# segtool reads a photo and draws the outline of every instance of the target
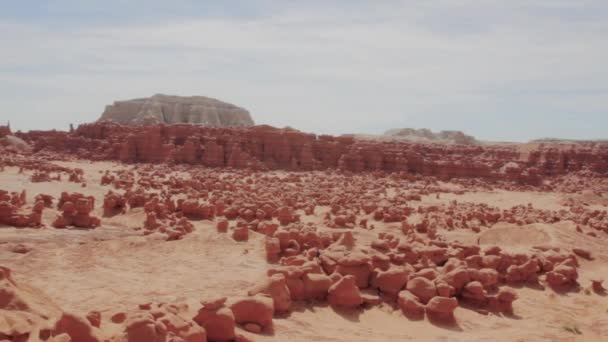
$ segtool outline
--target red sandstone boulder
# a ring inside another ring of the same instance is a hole
[[[127,202],[126,198],[122,196],[111,191],[109,191],[104,198],[104,206],[103,204],[104,211],[103,213],[104,217],[108,217],[120,214],[124,214],[126,211],[126,206]]]
[[[244,225],[239,227],[240,226],[235,227],[233,231],[232,236],[235,241],[247,241],[249,237],[249,228]]]
[[[86,316],[86,318],[93,327],[99,328],[101,324],[101,313],[98,311],[92,310],[94,311],[90,311]]]
[[[101,342],[103,340],[98,331],[85,319],[70,313],[64,313],[56,323],[53,329],[53,334],[57,335],[65,333],[74,341],[91,342]]]
[[[218,222],[216,228],[219,233],[225,233],[228,231],[229,225],[229,221],[224,219],[223,219],[219,221]]]
[[[590,251],[580,248],[573,248],[572,250],[576,255],[588,260],[592,260],[593,259]]]
[[[495,311],[509,313],[509,314],[513,312],[513,308],[512,304],[518,297],[514,290],[507,288],[501,288],[498,293],[494,296],[489,297],[489,306],[490,310]]]
[[[546,273],[546,280],[549,285],[556,288],[572,285],[576,284],[578,277],[578,273],[575,267],[567,265],[563,263],[555,267],[553,271]]]
[[[396,298],[400,291],[404,288],[408,281],[412,270],[410,270],[404,267],[392,267],[385,271],[377,271],[375,275],[372,278],[371,285],[390,297]]]
[[[356,284],[355,277],[351,275],[347,275],[342,277],[328,289],[328,301],[330,305],[348,308],[355,308],[360,306],[363,302],[361,294]]]
[[[604,287],[603,286],[603,279],[592,279],[591,282],[593,291],[599,294],[604,294],[606,291]]]
[[[406,289],[413,294],[418,298],[419,298],[422,303],[426,303],[433,297],[437,296],[437,290],[434,282],[426,278],[416,277],[417,278],[410,279],[407,283]]]
[[[429,317],[435,319],[443,321],[452,321],[454,318],[453,312],[458,306],[458,300],[455,298],[451,298],[436,296],[429,300],[426,306],[426,312]]]
[[[193,320],[205,329],[208,341],[219,341],[217,342],[232,341],[235,337],[235,318],[231,309],[224,306],[226,299],[225,297],[215,300],[201,302],[203,305]]]
[[[541,270],[537,260],[531,259],[520,265],[512,265],[507,268],[506,281],[510,283],[515,283],[529,281],[534,281],[537,277],[537,273]]]
[[[413,318],[419,318],[424,315],[425,306],[421,303],[419,298],[414,295],[414,294],[407,290],[404,290],[399,293],[398,298],[398,304],[403,313],[408,317]]]
[[[267,261],[271,262],[275,262],[279,260],[279,257],[281,252],[280,243],[279,239],[270,237],[265,238],[265,248]]]
[[[157,326],[153,316],[149,313],[140,312],[129,316],[128,320],[125,323],[125,327],[124,329],[126,340],[130,342],[141,341],[159,341],[166,336],[162,326]]]
[[[485,303],[487,298],[487,294],[483,286],[479,281],[473,281],[466,284],[462,292],[462,297],[478,303]]]
[[[303,276],[304,294],[305,299],[323,300],[328,296],[329,289],[332,285],[332,281],[327,275],[318,273],[307,273]]]
[[[272,319],[274,315],[274,306],[273,299],[267,296],[257,295],[250,297],[238,298],[231,301],[230,308],[234,314],[236,323],[241,324],[253,323],[259,325],[263,331],[269,331],[272,327]]]
[[[252,289],[248,291],[248,295],[253,296],[257,294],[264,294],[269,296],[273,299],[274,309],[275,312],[285,312],[290,311],[292,302],[290,292],[287,286],[286,279],[283,274],[274,274],[271,276],[266,278]]]
[[[288,225],[290,223],[295,222],[296,218],[295,218],[293,213],[293,209],[289,207],[282,207],[277,209],[276,214],[277,217],[281,225],[284,226]]]
[[[73,226],[83,228],[95,228],[99,226],[100,222],[99,218],[90,215],[90,213],[93,209],[94,199],[90,198],[85,198],[84,195],[78,194],[73,194],[69,197],[66,193],[62,193],[62,197],[59,206],[63,211],[62,215],[57,217],[57,218],[53,223],[54,228],[64,228],[68,226]],[[76,203],[63,200],[68,197],[73,198],[71,197],[77,198]]]

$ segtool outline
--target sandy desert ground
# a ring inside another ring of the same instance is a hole
[[[143,303],[189,303],[185,317],[194,317],[199,299],[214,297],[243,295],[274,266],[266,261],[263,234],[251,231],[247,241],[236,241],[227,233],[217,233],[218,218],[193,221],[194,231],[175,241],[166,241],[161,233],[142,236],[141,230],[145,215],[144,208],[134,208],[124,214],[102,219],[102,224],[96,229],[55,229],[50,226],[57,210],[45,210],[42,218],[45,228],[16,228],[4,226],[0,229],[0,265],[11,269],[16,282],[30,285],[42,291],[64,310],[84,316],[93,309],[102,313],[101,335],[120,334],[120,326],[111,322],[110,317],[119,312],[128,312]],[[382,303],[366,308],[342,309],[315,302],[294,303],[291,312],[274,318],[274,332],[256,335],[237,328],[239,334],[256,341],[388,341],[392,340],[485,341],[529,341],[542,340],[565,341],[599,341],[608,336],[608,299],[605,294],[593,292],[590,281],[608,274],[608,254],[606,233],[600,232],[594,237],[577,231],[575,222],[565,221],[552,224],[543,223],[517,224],[501,222],[473,231],[469,229],[438,230],[437,234],[443,241],[457,241],[482,247],[498,245],[507,253],[531,253],[535,246],[557,247],[568,254],[573,247],[583,247],[591,253],[593,260],[579,259],[577,286],[564,291],[556,291],[547,286],[542,278],[534,285],[513,285],[518,298],[513,304],[513,314],[495,314],[473,306],[459,306],[454,312],[454,322],[446,324],[422,320],[410,320],[392,303]],[[484,204],[504,210],[531,203],[535,210],[570,211],[565,201],[584,197],[589,210],[606,210],[608,199],[587,193],[575,194],[497,190],[487,191],[470,191],[459,185],[437,183],[432,186],[433,192],[407,204],[417,211],[419,207],[444,206],[454,201],[463,204]],[[7,167],[0,175],[3,190],[15,192],[27,191],[30,205],[35,194],[42,193],[59,198],[62,192],[79,192],[94,196],[98,205],[92,214],[102,218],[104,197],[113,185],[101,185],[102,170],[132,170],[127,166],[102,162],[76,161],[57,165],[84,170],[85,189],[78,183],[59,181],[35,183],[30,182],[31,171],[20,172],[17,167]],[[402,236],[401,223],[384,223],[374,222],[374,229],[350,228],[357,246],[368,247],[381,232]],[[387,189],[370,189],[375,201],[383,202],[404,194],[399,188],[412,188],[412,180],[397,180]],[[312,216],[300,211],[302,222],[312,222],[321,232],[340,233],[346,229],[326,227],[323,214],[331,211],[330,206],[317,206]],[[234,174],[234,184],[244,185],[243,180],[270,177],[288,179],[295,174],[277,172],[269,174]],[[329,191],[335,193],[349,190],[336,183]],[[298,179],[297,183],[286,182],[281,184],[306,186],[306,181]],[[174,176],[189,179],[189,171]],[[381,183],[382,179],[370,179],[369,183]],[[326,177],[312,173],[303,177]],[[22,245],[27,252],[14,252]],[[368,176],[351,176],[364,180]]]

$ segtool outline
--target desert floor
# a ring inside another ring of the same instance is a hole
[[[115,312],[149,302],[188,302],[194,308],[203,297],[240,295],[260,279],[271,265],[266,261],[263,235],[251,231],[248,242],[235,242],[229,235],[216,232],[216,221],[203,220],[193,221],[195,231],[176,241],[166,241],[157,234],[142,236],[140,229],[145,218],[144,208],[136,208],[124,214],[102,219],[101,226],[95,229],[54,229],[49,225],[57,214],[57,210],[44,210],[43,222],[47,227],[39,229],[0,226],[0,264],[12,270],[16,281],[38,288],[54,300],[64,310],[84,315],[92,309],[101,311],[105,320]],[[553,224],[533,223],[520,226],[502,222],[479,232],[468,230],[437,231],[447,240],[486,245],[498,245],[506,251],[525,251],[535,245],[546,245],[564,248],[581,247],[592,252],[593,260],[579,259],[579,287],[571,291],[559,292],[543,286],[520,286],[516,288],[519,299],[514,302],[514,315],[504,315],[489,313],[460,305],[455,312],[456,324],[444,325],[430,322],[426,319],[417,321],[408,320],[399,309],[387,304],[347,312],[322,304],[297,303],[292,313],[274,319],[274,333],[256,335],[239,329],[239,333],[256,341],[395,341],[411,340],[458,341],[608,341],[608,296],[590,291],[590,279],[608,278],[608,234],[601,232],[595,237],[577,233],[575,223],[566,221]],[[578,194],[529,192],[494,190],[424,196],[415,206],[443,204],[456,200],[460,203],[483,203],[502,209],[532,203],[535,208],[551,210],[569,210],[563,203],[568,198],[587,202],[590,209],[608,210],[608,198],[592,194],[583,190]],[[101,170],[117,170],[130,168],[116,163],[76,161],[55,163],[59,165],[83,168],[87,186],[65,181],[33,183],[29,181],[30,171],[19,173],[16,167],[7,167],[0,175],[0,189],[19,192],[26,190],[29,202],[38,193],[50,194],[56,198],[63,192],[80,192],[96,197],[95,215],[101,217],[104,196],[113,186],[100,184]],[[351,229],[358,243],[369,243],[382,231],[400,233],[400,225],[396,223],[375,223],[375,230]],[[317,224],[322,229],[337,229],[324,227],[322,217],[329,207],[317,207],[315,216],[305,216],[303,220]],[[12,252],[18,244],[30,249],[27,253]],[[108,334],[119,327],[107,324],[101,328]],[[441,183],[445,187],[461,188],[458,184]],[[275,172],[280,176],[287,172]]]

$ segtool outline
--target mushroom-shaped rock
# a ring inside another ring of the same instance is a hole
[[[203,305],[193,320],[205,329],[208,341],[216,341],[221,342],[234,340],[235,336],[235,318],[232,310],[224,306],[226,299],[225,297],[214,300],[201,302]]]
[[[427,303],[426,308],[427,315],[432,318],[443,321],[450,321],[454,318],[453,314],[454,310],[458,307],[458,300],[455,298],[450,298],[438,296],[434,297]]]
[[[86,318],[93,327],[99,328],[101,324],[101,313],[98,311],[89,311],[91,312],[87,313]]]
[[[61,334],[63,333],[68,334],[73,341],[92,342],[98,342],[102,341],[98,331],[85,319],[73,314],[64,312],[60,319],[56,323],[53,329],[53,334]]]
[[[304,291],[304,295],[305,299],[310,299],[323,300],[327,297],[329,289],[332,284],[330,277],[324,274],[312,273],[306,273],[303,277]]]
[[[161,325],[165,327],[157,330],[166,331],[168,337],[172,337],[179,338],[180,341],[191,342],[205,342],[207,341],[205,329],[198,325],[194,322],[183,318],[175,312],[169,311],[164,316],[160,317],[156,320],[156,326]]]
[[[253,289],[249,290],[248,295],[253,296],[259,293],[269,295],[273,300],[274,308],[275,312],[286,312],[290,310],[292,302],[290,292],[287,286],[285,276],[282,274],[274,274],[264,279],[260,284],[257,284]]]
[[[406,288],[409,291],[421,300],[421,302],[426,303],[433,297],[437,296],[437,290],[434,282],[426,278],[421,277],[417,277],[408,281]]]
[[[272,319],[274,315],[274,305],[271,297],[262,295],[256,295],[256,296],[237,298],[232,300],[229,306],[234,314],[235,321],[239,324],[254,323],[260,325],[265,332],[272,328]]]
[[[159,341],[165,337],[166,331],[164,328],[157,327],[154,317],[149,312],[139,312],[129,316],[125,323],[125,329],[124,327],[127,342],[144,341]]]
[[[466,284],[462,292],[463,298],[469,299],[476,302],[483,302],[487,299],[487,295],[485,290],[482,284],[478,281],[473,281]]]
[[[392,267],[385,271],[378,271],[372,279],[372,286],[378,289],[387,295],[395,298],[398,294],[408,282],[409,278],[410,271],[403,267]]]
[[[512,265],[507,268],[507,272],[506,277],[507,282],[512,283],[522,282],[537,279],[537,274],[540,270],[540,266],[537,260],[531,259],[520,265]]]
[[[470,281],[469,271],[464,267],[458,267],[443,275],[442,280],[446,283],[454,288],[456,292],[460,292],[463,287]]]
[[[218,221],[216,228],[219,233],[226,233],[228,229],[229,225],[229,221],[225,219],[221,219],[223,220]]]
[[[501,288],[498,293],[494,296],[489,298],[490,309],[494,311],[498,311],[508,313],[513,313],[513,308],[512,304],[518,297],[515,291],[509,288]]]
[[[435,284],[436,286],[438,295],[444,297],[451,297],[456,293],[455,288],[448,284],[443,281],[439,281]]]
[[[329,288],[328,293],[328,300],[331,305],[336,306],[350,308],[355,308],[361,305],[363,301],[360,291],[356,284],[355,279],[352,275],[347,275],[340,279]]]
[[[419,318],[424,315],[425,306],[421,303],[419,298],[409,291],[408,290],[404,290],[399,293],[398,298],[398,304],[403,313],[407,316],[413,318]]]
[[[484,268],[480,269],[469,269],[469,273],[471,280],[478,281],[482,284],[484,288],[489,289],[493,288],[497,285],[499,276],[498,272],[496,270],[489,268]]]
[[[556,266],[553,271],[547,272],[546,276],[546,280],[549,285],[553,287],[557,287],[571,285],[575,283],[578,277],[578,273],[575,267],[567,265],[563,263]]]
[[[593,291],[599,294],[601,294],[605,293],[606,290],[605,289],[603,286],[603,279],[592,279],[591,282]]]
[[[280,242],[278,238],[270,237],[266,237],[265,242],[265,248],[267,261],[272,262],[276,262],[279,258],[281,251]]]
[[[359,288],[367,288],[369,285],[369,281],[371,274],[371,268],[369,256],[359,251],[351,251],[345,253],[336,260],[337,262],[336,272],[344,276],[351,275],[355,278],[356,283]]]
[[[249,230],[247,226],[242,226],[240,227],[236,227],[234,228],[232,236],[235,241],[247,241],[249,236]]]

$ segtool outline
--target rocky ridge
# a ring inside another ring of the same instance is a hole
[[[383,136],[388,136],[407,140],[415,142],[429,142],[453,144],[475,145],[480,143],[473,136],[467,135],[460,131],[446,130],[435,133],[428,129],[400,128],[402,129],[392,129],[385,132]]]
[[[352,137],[309,134],[290,129],[279,129],[268,126],[257,126],[249,128],[212,128],[189,125],[154,125],[142,127],[126,126],[103,122],[81,125],[73,132],[47,132],[33,131],[17,135],[34,147],[34,151],[46,150],[69,153],[82,158],[96,160],[117,160],[123,162],[171,163],[200,164],[211,167],[249,168],[258,170],[273,169],[297,170],[301,171],[334,169],[351,172],[401,172],[437,177],[441,179],[460,178],[482,178],[488,180],[504,180],[524,184],[541,184],[544,177],[559,175],[585,170],[604,174],[608,173],[608,145],[600,143],[562,145],[534,144],[527,148],[517,145],[464,145],[422,144],[398,141],[359,140]]]

